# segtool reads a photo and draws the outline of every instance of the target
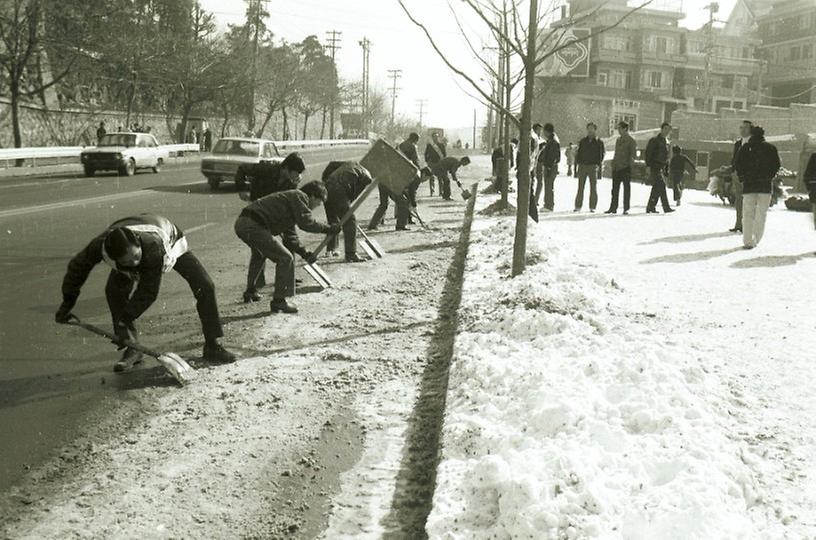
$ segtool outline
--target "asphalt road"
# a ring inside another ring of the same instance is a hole
[[[235,236],[231,226],[243,205],[231,185],[224,185],[219,192],[211,192],[195,164],[183,164],[156,174],[144,171],[129,179],[105,174],[88,179],[71,174],[42,177],[11,178],[0,181],[0,435],[0,491],[14,484],[27,470],[53,454],[56,449],[70,441],[80,425],[109,400],[127,399],[127,389],[145,383],[138,377],[116,377],[110,370],[119,352],[105,340],[53,322],[53,314],[61,300],[60,285],[68,260],[111,222],[125,216],[148,212],[167,216],[184,229],[193,250],[204,263],[215,282],[223,312],[239,301],[246,264],[246,249]],[[158,301],[139,322],[143,341],[159,348],[193,356],[199,355],[202,340],[191,295],[185,282],[171,272],[164,281]],[[90,275],[74,312],[88,321],[110,326],[103,288],[107,274],[101,266]],[[303,151],[307,166],[304,180],[318,179],[326,163],[333,159],[352,159],[362,157],[364,147]]]

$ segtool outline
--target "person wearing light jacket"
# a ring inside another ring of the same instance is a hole
[[[740,149],[735,162],[736,173],[742,183],[743,199],[742,213],[743,243],[744,249],[752,249],[757,246],[763,237],[765,224],[773,190],[773,180],[781,166],[780,159],[776,147],[765,140],[763,128],[755,125],[751,129],[751,136],[747,143],[743,144]]]
[[[203,355],[207,361],[222,363],[235,361],[235,356],[224,348],[220,342],[223,333],[218,310],[214,284],[202,264],[190,250],[186,238],[181,230],[166,218],[148,213],[118,220],[96,237],[69,262],[62,286],[63,301],[55,316],[57,323],[68,323],[72,317],[71,312],[90,273],[96,265],[104,261],[111,269],[105,290],[116,336],[124,341],[137,342],[138,336],[134,323],[156,300],[164,274],[173,270],[188,282],[193,292],[205,339]],[[126,348],[122,357],[114,366],[114,371],[125,371],[142,360],[142,354],[134,349]]]

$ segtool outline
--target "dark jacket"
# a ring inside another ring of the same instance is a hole
[[[691,166],[693,170],[696,168],[693,162],[686,155],[682,154],[674,154],[671,159],[669,165],[669,171],[676,173],[681,173],[686,170],[687,166]]]
[[[772,193],[772,182],[781,166],[779,155],[775,146],[765,141],[764,137],[752,137],[740,148],[735,165],[735,169],[743,185],[743,193],[747,194],[754,193]]]
[[[743,141],[740,137],[734,144],[731,162],[732,169],[735,169],[737,156],[743,144]]]
[[[460,158],[450,156],[452,157],[446,157],[434,165],[432,168],[433,173],[437,176],[441,176],[444,174],[450,174],[455,181],[458,180],[456,173],[461,165]]]
[[[285,246],[292,252],[305,256],[306,250],[300,242],[297,234],[296,227],[308,232],[320,234],[325,234],[329,232],[329,226],[315,220],[309,207],[309,196],[296,188],[271,194],[261,198],[251,203],[242,211],[241,215],[252,219],[266,228],[274,235],[281,235]]]
[[[372,178],[368,170],[356,162],[348,161],[341,164],[330,173],[324,180],[330,199],[334,197],[343,197],[349,202],[353,202],[372,181]]]
[[[166,218],[154,215],[145,214],[126,218],[113,223],[103,232],[95,238],[69,262],[62,286],[63,300],[72,307],[79,296],[81,289],[94,267],[105,259],[103,244],[109,230],[116,228],[130,226],[155,227],[161,229],[168,240],[171,247],[180,242],[186,243],[183,232]],[[131,229],[139,239],[142,249],[142,257],[139,265],[134,269],[122,269],[110,260],[109,264],[116,265],[115,271],[128,275],[131,279],[138,280],[138,286],[130,298],[124,310],[124,321],[135,321],[154,303],[159,291],[168,247],[159,235],[153,233]]]
[[[436,145],[439,150],[438,152],[431,141],[426,146],[424,154],[425,161],[429,166],[439,162],[446,157],[446,149],[444,144],[438,141]]]
[[[816,204],[816,153],[813,153],[810,158],[805,170],[803,178],[807,191],[808,190],[810,199],[812,203]]]
[[[596,137],[592,139],[588,137],[584,137],[579,142],[575,160],[576,164],[581,165],[602,165],[605,153],[604,144],[600,139]]]
[[[668,162],[669,149],[668,142],[661,134],[659,134],[648,141],[644,156],[645,165],[650,168],[665,169]]]
[[[409,140],[406,140],[401,143],[398,146],[399,151],[403,153],[417,168],[420,168],[417,150],[416,145]]]
[[[557,168],[557,165],[560,161],[561,155],[561,150],[560,145],[556,139],[552,138],[545,143],[538,156],[538,162],[542,164],[545,169]]]
[[[254,201],[270,194],[288,190],[296,189],[298,185],[288,180],[284,180],[281,175],[282,168],[279,163],[272,163],[264,161],[255,164],[245,164],[240,167],[238,174],[242,173],[250,180],[250,200]]]

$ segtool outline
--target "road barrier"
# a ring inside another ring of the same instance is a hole
[[[70,147],[37,147],[0,149],[0,162],[4,163],[5,168],[15,167],[19,166],[18,162],[22,160],[24,166],[36,167],[39,161],[39,165],[52,165],[68,161],[74,161],[79,162],[81,152],[89,147],[74,146]],[[273,141],[279,150],[289,150],[326,147],[369,144],[368,139],[328,139],[326,140],[295,140]],[[200,145],[194,144],[178,144],[160,145],[172,156],[181,156],[187,153],[200,153]]]

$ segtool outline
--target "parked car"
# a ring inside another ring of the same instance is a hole
[[[216,190],[222,181],[234,181],[238,190],[242,191],[248,188],[245,171],[248,166],[256,164],[262,161],[277,162],[282,160],[275,144],[271,140],[248,138],[229,137],[220,139],[213,148],[212,155],[202,159],[201,172],[206,177],[211,189]]]
[[[93,176],[97,171],[108,170],[114,170],[123,176],[132,176],[139,169],[152,169],[154,173],[158,173],[168,156],[167,150],[161,148],[154,136],[146,133],[109,133],[103,136],[96,147],[81,151],[81,160],[84,170],[85,176]]]

